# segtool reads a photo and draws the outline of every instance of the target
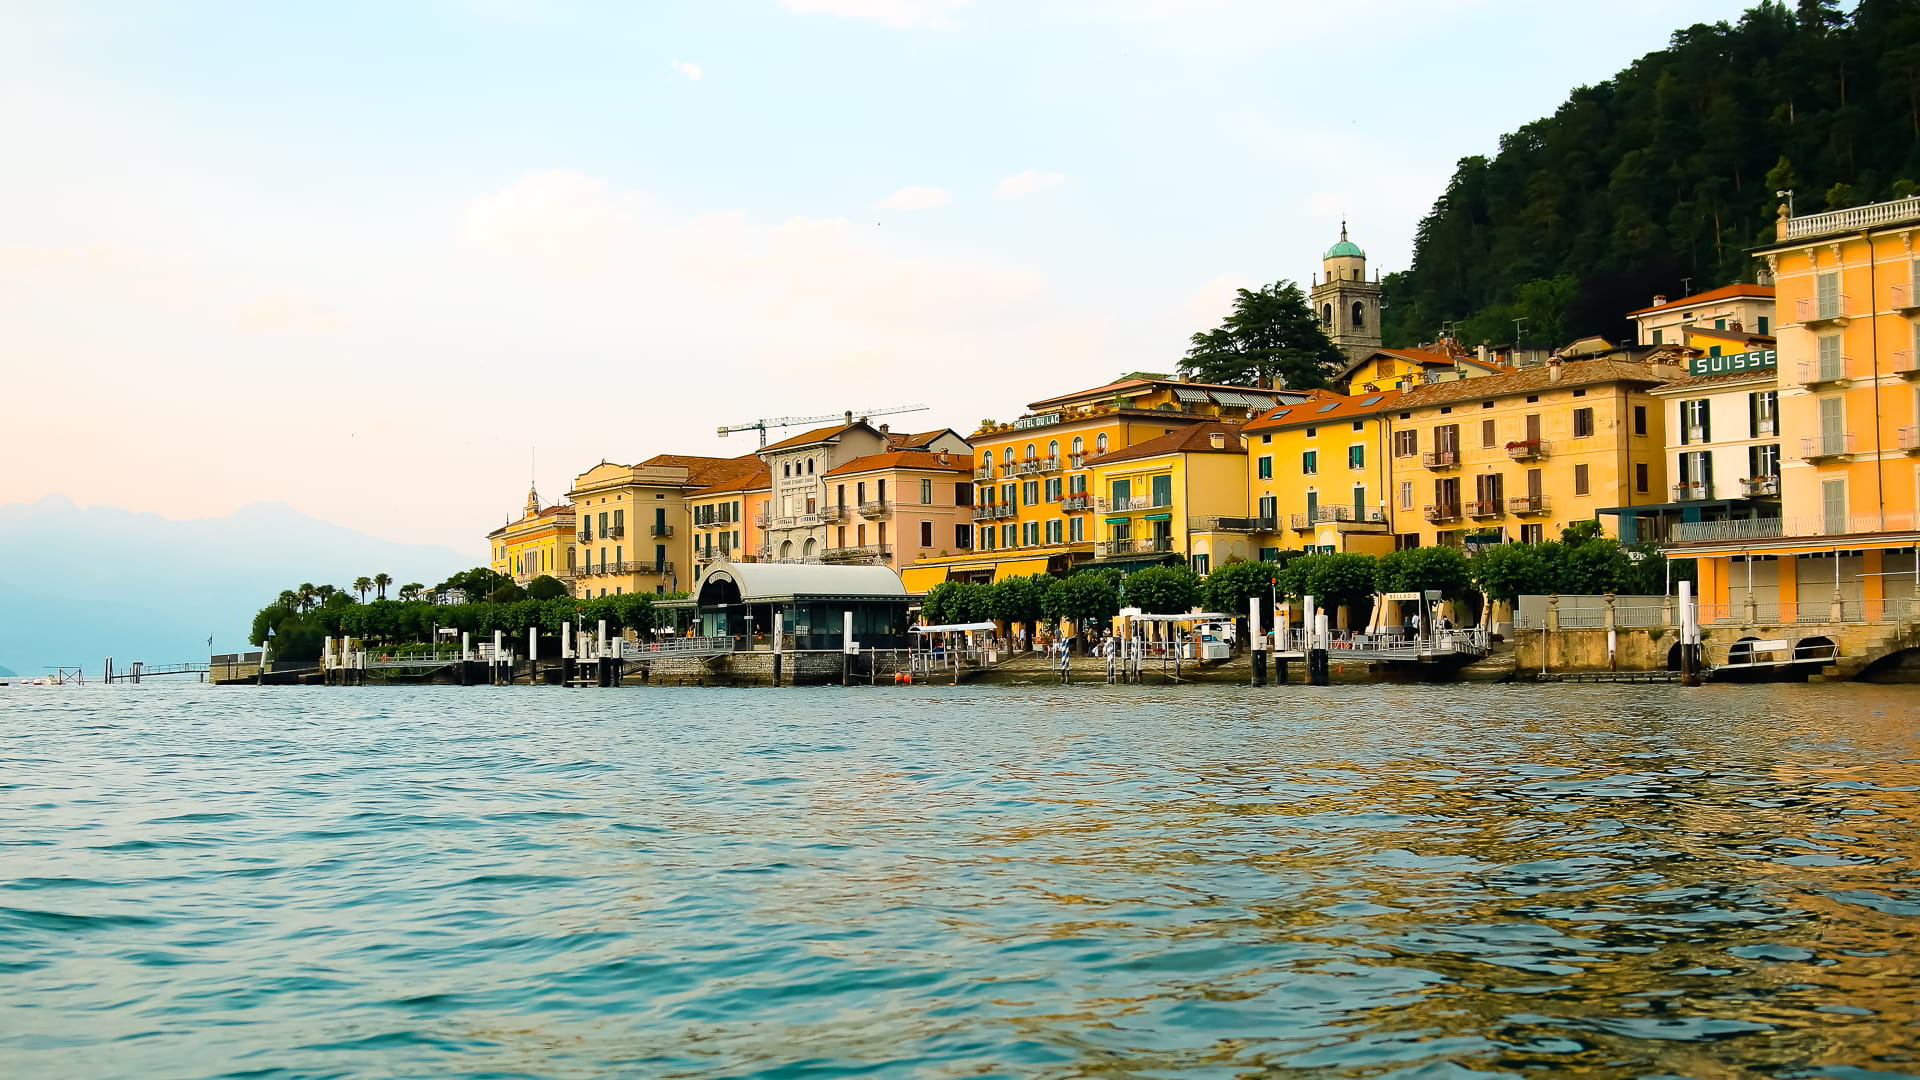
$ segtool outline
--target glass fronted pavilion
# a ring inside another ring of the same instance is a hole
[[[775,563],[714,563],[703,572],[694,591],[694,617],[699,635],[733,637],[737,651],[770,649],[774,613],[780,613],[784,631],[797,651],[843,649],[845,613],[853,614],[854,639],[864,649],[905,649],[908,645],[909,609],[917,600],[906,591],[898,574],[890,567]]]

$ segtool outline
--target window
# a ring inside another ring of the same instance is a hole
[[[1418,431],[1411,429],[1406,430],[1395,430],[1394,435],[1394,455],[1402,457],[1414,456],[1418,454]]]
[[[1096,453],[1104,455],[1108,450],[1108,435],[1105,433],[1101,433],[1096,436],[1095,447]]]
[[[973,533],[972,526],[968,524],[955,524],[955,549],[967,550],[972,548],[973,540]]]
[[[1023,504],[1030,507],[1040,504],[1040,483],[1034,479],[1021,483]]]
[[[1352,324],[1353,328],[1364,328],[1366,322],[1364,304],[1357,301],[1352,304],[1351,312]],[[1204,568],[1198,572],[1205,573]]]
[[[1068,520],[1067,526],[1069,542],[1085,542],[1085,526],[1086,518],[1082,516],[1077,516]]]
[[[920,502],[924,505],[931,505],[934,500],[934,482],[930,479],[922,479],[920,482]]]
[[[1845,373],[1845,365],[1841,350],[1841,339],[1839,335],[1823,335],[1817,339],[1817,350],[1819,379],[1830,380],[1841,378]]]
[[[1824,480],[1821,485],[1823,533],[1836,534],[1846,532],[1848,524],[1846,508],[1845,479]]]
[[[1258,458],[1257,465],[1257,479],[1271,479],[1273,475],[1273,459],[1271,455],[1263,455]]]
[[[1317,451],[1305,451],[1302,455],[1302,474],[1307,475],[1317,475]]]
[[[1839,272],[1816,273],[1815,282],[1816,317],[1822,319],[1835,318],[1841,314],[1841,298],[1838,292],[1839,286]]]
[[[1036,521],[1022,522],[1022,543],[1027,546],[1037,546],[1040,541],[1040,523]]]
[[[1590,407],[1573,410],[1573,437],[1591,437],[1594,433],[1594,410]]]
[[[1635,487],[1637,492],[1646,493],[1649,489],[1649,472],[1648,465],[1644,463],[1636,463],[1634,467],[1635,471]]]
[[[1769,335],[1770,317],[1766,316],[1759,316],[1757,320],[1757,333],[1761,335]]]
[[[1045,483],[1045,501],[1050,502],[1057,502],[1061,500],[1063,479],[1057,476],[1046,478]]]
[[[1779,476],[1779,444],[1759,444],[1748,447],[1749,465],[1748,477],[1755,479],[1762,479]]]
[[[1492,447],[1496,445],[1496,421],[1490,417],[1482,421],[1481,428],[1482,447]]]
[[[1203,553],[1198,553],[1191,556],[1193,572],[1204,577],[1209,571],[1209,565],[1210,555]],[[1355,304],[1357,311],[1359,306]]]
[[[814,472],[815,460],[809,457],[806,461],[806,470],[807,474],[812,475]]]
[[[1309,427],[1305,429],[1305,436],[1310,438],[1317,437],[1317,427]]]
[[[1016,523],[1007,523],[1002,526],[1002,547],[1009,548],[1017,547],[1018,542],[1018,527]]]
[[[931,547],[933,543],[933,522],[924,520],[920,522],[920,547]]]
[[[1049,441],[1048,450],[1048,459],[1057,461],[1060,455],[1060,445],[1057,440]]]
[[[1400,485],[1400,509],[1409,510],[1413,509],[1414,486],[1412,481],[1402,481]]]
[[[1348,447],[1348,468],[1353,469],[1360,469],[1365,467],[1365,444],[1353,444]]]
[[[1589,494],[1589,466],[1585,464],[1577,464],[1574,468],[1574,494],[1582,496]]]
[[[1025,448],[1025,460],[1035,460],[1037,457],[1037,451],[1035,443],[1028,443]]]
[[[1083,438],[1079,436],[1075,436],[1071,444],[1071,453],[1076,458],[1082,455],[1084,450],[1084,442]]]
[[[1586,396],[1587,392],[1585,389],[1576,389],[1572,391],[1571,396],[1575,398],[1581,398]]]
[[[974,486],[967,482],[956,482],[955,487],[955,506],[969,506],[973,505]]]
[[[1663,344],[1664,331],[1660,329],[1656,329],[1652,331],[1652,344],[1657,345]]]
[[[1357,431],[1363,431],[1365,427],[1364,421],[1357,420],[1352,423],[1352,430]]]
[[[1537,523],[1521,524],[1520,543],[1541,543],[1544,539],[1544,525]]]
[[[1710,399],[1691,399],[1680,401],[1680,416],[1681,428],[1679,440],[1681,444],[1710,441]]]
[[[1724,318],[1717,318],[1714,323],[1715,329],[1724,330],[1727,328],[1727,320]]]
[[[1646,405],[1634,405],[1633,410],[1633,435],[1638,436],[1647,436],[1647,427],[1648,413]]]
[[[1047,543],[1052,544],[1062,543],[1063,533],[1063,523],[1061,519],[1056,518],[1048,520],[1045,524],[1045,538]]]
[[[1011,468],[1014,458],[1014,451],[1012,446],[1003,448],[1002,458],[1003,468]]]
[[[1778,436],[1777,416],[1778,400],[1778,391],[1765,391],[1748,394],[1750,429],[1750,437]]]
[[[1272,433],[1264,433],[1262,436],[1262,444],[1271,444],[1272,440]]]

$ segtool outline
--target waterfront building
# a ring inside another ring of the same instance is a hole
[[[913,602],[894,569],[879,565],[715,563],[703,571],[693,589],[693,609],[701,636],[732,638],[736,651],[771,650],[774,615],[781,615],[782,644],[786,650],[840,652],[846,645],[847,614],[851,612],[854,641],[864,650],[903,649],[908,645],[909,610]],[[788,678],[796,680],[805,673],[790,656]],[[839,657],[831,657],[828,670],[838,669]]]
[[[1246,455],[1249,517],[1220,520],[1215,527],[1245,531],[1257,559],[1271,560],[1282,550],[1383,554],[1394,549],[1389,421],[1405,392],[1394,389],[1352,396],[1328,396],[1265,411],[1239,431]]]
[[[1349,240],[1347,227],[1343,220],[1339,240],[1324,253],[1322,273],[1314,278],[1309,295],[1312,306],[1319,316],[1323,332],[1352,360],[1357,361],[1381,347],[1381,307],[1382,287],[1378,279],[1368,280],[1365,251]]]
[[[1643,346],[1695,344],[1690,335],[1703,331],[1717,331],[1722,334],[1771,336],[1775,310],[1775,287],[1768,285],[1737,283],[1671,301],[1666,296],[1654,295],[1651,306],[1627,313],[1635,327],[1637,344]],[[1731,352],[1748,351],[1744,348],[1725,350]]]
[[[970,445],[951,428],[916,434],[892,433],[886,424],[875,426],[848,412],[841,424],[814,429],[764,447],[758,453],[769,472],[770,502],[754,521],[764,534],[757,560],[779,562],[819,562],[840,534],[830,531],[856,520],[858,509],[834,500],[829,472],[849,462],[901,449],[970,457]]]
[[[1706,353],[1694,345],[1685,361],[1688,374],[1649,391],[1660,402],[1667,436],[1666,472],[1670,482],[1665,503],[1622,508],[1622,538],[1667,541],[1681,524],[1729,520],[1777,519],[1781,514],[1780,481],[1781,443],[1776,354],[1771,339],[1755,336],[1752,343],[1760,347],[1736,353]],[[1687,331],[1690,341],[1718,340],[1719,330],[1700,335]]]
[[[1131,373],[1104,385],[1035,401],[1016,421],[984,423],[971,437],[975,489],[971,514],[974,530],[972,552],[924,558],[902,571],[908,589],[921,593],[944,580],[989,581],[1038,573],[1065,574],[1093,560],[1096,538],[1092,468],[1104,456],[1177,431],[1208,423],[1237,423],[1280,402],[1306,400],[1308,393],[1193,383],[1150,373]]]
[[[1451,340],[1414,348],[1382,348],[1369,351],[1352,360],[1332,381],[1345,395],[1356,396],[1407,388],[1421,384],[1493,374],[1513,370],[1508,365],[1491,358],[1484,347],[1477,352],[1469,352]]]
[[[660,454],[632,466],[603,461],[577,477],[569,494],[575,505],[578,528],[575,538],[577,596],[592,597],[638,592],[659,594],[685,590],[692,580],[692,543],[686,507],[687,495],[726,480],[752,474],[759,465],[754,455],[732,458]]]
[[[710,563],[754,561],[763,545],[761,530],[753,523],[769,503],[771,495],[769,471],[756,454],[753,458],[754,470],[732,479],[702,488],[688,494],[686,504],[691,535],[691,556],[696,576]]]
[[[972,458],[970,447],[959,452],[895,449],[856,458],[832,469],[826,474],[828,499],[821,512],[832,517],[822,561],[837,563],[878,563],[901,569],[926,556],[938,557],[971,551],[973,532],[971,509],[973,502]]]
[[[1534,542],[1552,538],[1568,523],[1593,519],[1605,508],[1627,540],[1639,524],[1639,507],[1660,502],[1666,479],[1664,424],[1660,404],[1649,389],[1682,374],[1677,365],[1614,359],[1563,360],[1556,357],[1542,365],[1478,378],[1437,383],[1409,389],[1384,416],[1392,490],[1387,494],[1398,546],[1475,546],[1510,541]]]
[[[1920,453],[1920,250],[1920,198],[1911,198],[1795,218],[1782,206],[1774,242],[1759,250],[1770,266],[1777,294],[1780,515],[1772,519],[1701,522],[1677,527],[1668,548],[1671,557],[1696,558],[1706,621],[1794,625],[1859,623],[1910,618],[1920,579],[1920,469],[1915,455]]]
[[[570,585],[573,577],[575,511],[573,505],[563,504],[543,507],[536,489],[530,486],[522,516],[488,533],[491,569],[523,586],[539,576],[548,575]]]
[[[1184,426],[1095,458],[1089,465],[1097,530],[1093,553],[1095,565],[1126,567],[1184,562],[1202,576],[1230,559],[1250,560],[1255,557],[1249,532],[1239,526],[1247,516],[1246,458],[1235,423],[1211,420]]]

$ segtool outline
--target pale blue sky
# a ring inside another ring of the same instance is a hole
[[[521,503],[532,444],[546,495],[601,458],[631,462],[659,452],[742,454],[752,442],[712,436],[718,423],[915,401],[936,407],[899,424],[960,427],[1135,368],[1171,370],[1188,334],[1217,320],[1232,286],[1311,275],[1344,214],[1378,270],[1404,267],[1414,226],[1463,155],[1492,152],[1498,137],[1697,21],[1738,17],[1740,3],[1704,0],[1568,5],[1501,0],[1364,0],[1334,5],[1228,0],[721,0],[616,4],[482,0],[364,3],[39,3],[0,1],[0,134],[10,151],[0,222],[0,382],[14,398],[57,403],[17,413],[1,434],[0,504],[47,494],[195,517],[270,498],[380,536],[470,547]],[[155,481],[126,485],[130,461]]]

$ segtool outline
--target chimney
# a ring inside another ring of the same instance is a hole
[[[950,465],[949,458],[949,454],[945,451],[939,451],[937,458],[938,465],[945,466]]]
[[[1659,294],[1655,294],[1652,300],[1652,306],[1657,307],[1665,305],[1669,299],[1665,295]]]
[[[851,425],[853,422],[853,413],[850,411],[846,411],[843,415],[843,420],[845,425]]]
[[[1745,330],[1741,320],[1736,319],[1730,321],[1729,326],[1732,331],[1741,332]]]
[[[1558,383],[1562,376],[1562,357],[1557,352],[1550,355],[1548,359],[1548,378],[1550,383]]]
[[[1226,438],[1225,433],[1216,431],[1210,434],[1209,441],[1212,448],[1217,449],[1224,449],[1226,445]]]
[[[882,423],[878,428],[878,431],[884,436],[888,434],[890,429],[890,425],[886,423]]]

